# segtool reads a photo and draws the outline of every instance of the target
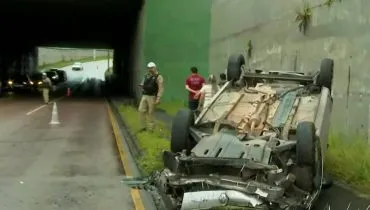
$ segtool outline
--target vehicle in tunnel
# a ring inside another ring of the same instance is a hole
[[[40,77],[36,76],[40,73],[36,73],[28,74],[29,73],[23,74],[19,73],[15,73],[10,76],[5,87],[5,91],[16,92],[34,92],[38,91],[38,88],[42,85],[42,81]]]
[[[43,72],[46,74],[46,75],[51,81],[53,85],[56,85],[61,82],[58,74],[56,71],[49,71],[51,70]]]
[[[58,77],[58,83],[66,82],[67,80],[67,73],[63,70],[53,68],[53,69],[48,70],[52,72],[56,72],[56,73]]]
[[[83,69],[82,63],[78,62],[74,63],[72,66],[72,70],[75,71],[82,71]]]
[[[162,193],[167,195],[176,209],[210,209],[224,206],[253,208],[260,209],[310,209],[317,199],[323,187],[329,187],[331,183],[324,173],[324,160],[330,124],[330,119],[332,107],[332,98],[330,90],[332,86],[333,68],[333,61],[329,59],[323,59],[320,69],[315,75],[307,75],[285,72],[263,72],[243,71],[244,59],[242,55],[230,56],[227,72],[229,80],[216,94],[212,99],[209,106],[205,107],[197,117],[188,109],[183,109],[179,111],[173,120],[171,136],[171,151],[164,151],[163,158],[165,169],[157,173],[154,181]]]

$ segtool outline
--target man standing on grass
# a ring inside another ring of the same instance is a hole
[[[141,128],[139,132],[148,130],[153,132],[154,124],[153,113],[155,110],[156,105],[160,103],[160,99],[163,93],[164,89],[163,82],[163,78],[157,70],[156,64],[154,62],[150,62],[147,64],[148,72],[139,86],[143,87],[142,88],[142,97],[139,106]]]
[[[46,73],[42,73],[42,90],[44,102],[45,104],[49,104],[49,97],[50,89],[52,88],[52,84],[51,80],[47,77]]]
[[[191,74],[186,80],[185,84],[185,88],[189,93],[188,104],[188,108],[193,111],[195,112],[198,108],[199,102],[199,95],[198,93],[201,89],[205,83],[205,79],[201,76],[198,74],[198,70],[196,67],[192,67],[190,68]]]

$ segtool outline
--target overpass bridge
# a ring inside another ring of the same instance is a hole
[[[9,71],[19,71],[28,72],[36,70],[37,66],[37,46],[53,46],[68,47],[91,48],[109,48],[114,49],[114,71],[117,76],[117,81],[120,81],[118,92],[123,95],[133,96],[136,92],[132,87],[132,82],[135,81],[135,72],[129,71],[135,64],[137,56],[132,56],[138,51],[134,48],[138,47],[136,40],[141,10],[145,0],[137,0],[133,1],[125,0],[95,0],[91,1],[81,0],[57,0],[53,1],[41,0],[14,0],[12,1],[0,2],[0,26],[2,34],[0,44],[0,78],[6,78]]]

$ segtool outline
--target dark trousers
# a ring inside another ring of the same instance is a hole
[[[188,108],[193,111],[196,111],[198,108],[199,100],[195,100],[189,99],[188,104]]]

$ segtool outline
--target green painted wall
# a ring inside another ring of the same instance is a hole
[[[212,0],[147,0],[145,7],[145,16],[143,44],[143,71],[141,74],[145,71],[145,62],[154,61],[157,65],[159,70],[164,77],[165,81],[165,93],[163,97],[163,101],[186,99],[187,92],[184,89],[185,78],[189,75],[191,66],[197,66],[202,75],[207,76],[208,72],[209,62],[210,22],[210,12]]]

